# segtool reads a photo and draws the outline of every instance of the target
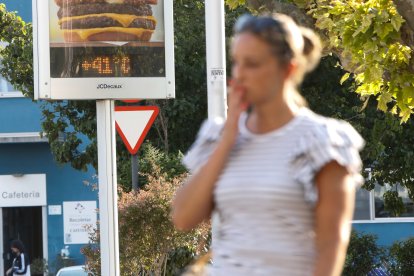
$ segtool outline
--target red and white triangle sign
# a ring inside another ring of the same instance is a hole
[[[115,106],[115,126],[118,133],[121,137],[128,150],[132,155],[136,154],[143,141],[156,118],[159,112],[159,108],[156,106]]]

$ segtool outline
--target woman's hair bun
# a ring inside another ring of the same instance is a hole
[[[319,63],[321,55],[322,47],[321,42],[319,38],[315,33],[314,31],[308,28],[303,27],[299,27],[301,31],[304,43],[303,51],[303,55],[306,61],[305,67],[305,71],[308,72],[312,71]]]

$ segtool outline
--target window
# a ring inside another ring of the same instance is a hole
[[[375,209],[375,218],[389,218],[394,216],[388,211],[385,209],[383,197],[385,192],[391,190],[391,189],[395,190],[397,187],[398,196],[400,196],[404,205],[404,210],[399,217],[414,217],[414,202],[409,198],[407,189],[399,185],[392,187],[388,185],[382,186],[376,185],[374,189]]]
[[[1,75],[0,76],[0,98],[6,98],[19,97],[23,97],[22,93],[16,89]],[[5,47],[7,44],[3,42],[0,42],[0,48]]]
[[[21,92],[16,90],[4,77],[0,75],[0,98],[22,97],[23,97],[22,93]]]
[[[0,76],[0,92],[14,92],[17,90],[2,76]]]
[[[364,189],[358,189],[356,193],[355,205],[354,220],[369,220],[371,215],[370,214],[370,192]]]
[[[401,185],[393,186],[387,185],[381,186],[377,184],[372,191],[367,191],[361,188],[357,190],[356,195],[354,217],[354,222],[363,221],[382,221],[380,222],[389,221],[401,221],[414,220],[414,202],[409,198],[407,189]],[[384,202],[384,193],[392,189],[398,192],[398,194],[402,199],[404,207],[404,211],[397,217],[393,216],[390,212],[385,209]]]

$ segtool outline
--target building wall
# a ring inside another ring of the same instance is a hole
[[[91,187],[85,185],[83,181],[94,182],[94,171],[86,173],[74,170],[68,165],[59,165],[54,160],[47,143],[20,143],[16,144],[0,144],[0,175],[8,175],[17,173],[30,174],[46,174],[47,194],[47,205],[62,205],[63,201],[98,201],[97,191],[92,191]],[[63,226],[63,215],[47,215],[47,221],[48,245],[49,263],[52,265],[60,251],[64,247]],[[84,259],[80,252],[80,248],[85,245],[70,245],[69,249],[71,258],[78,264],[84,263]]]
[[[47,205],[58,205],[62,206],[62,215],[47,215],[48,251],[49,263],[52,273],[57,256],[64,246],[63,227],[63,202],[68,201],[98,201],[98,196],[97,191],[92,191],[91,187],[85,185],[84,181],[93,183],[97,181],[95,177],[96,172],[91,167],[87,173],[75,170],[68,165],[59,164],[53,159],[48,142],[22,143],[3,143],[0,143],[0,175],[9,175],[18,173],[25,174],[46,174]],[[30,99],[22,97],[16,93],[16,97],[11,96],[3,97],[0,92],[0,136],[5,135],[14,135],[18,136],[23,133],[37,133],[41,132],[41,102],[34,102]],[[29,22],[32,20],[31,8],[32,0],[0,0],[0,3],[5,3],[8,11],[17,11],[17,14],[22,17],[24,21]],[[70,255],[75,264],[80,264],[84,263],[84,258],[80,251],[84,244],[69,245]]]
[[[8,133],[31,132],[41,132],[41,116],[40,103],[34,103],[31,99],[25,98],[0,98],[0,112],[1,116],[0,125],[0,133]]]
[[[372,234],[376,235],[378,239],[377,242],[378,245],[387,247],[391,246],[394,242],[399,241],[403,241],[409,238],[414,238],[414,222],[377,222],[373,223],[354,223],[352,228],[359,232],[368,234]]]
[[[0,0],[0,3],[2,3],[6,4],[6,7],[8,11],[17,11],[17,15],[19,15],[26,22],[31,22],[32,20],[32,11],[31,7],[32,3],[32,0]]]

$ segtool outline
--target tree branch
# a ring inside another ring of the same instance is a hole
[[[306,14],[306,11],[291,3],[271,0],[249,0],[248,3],[249,7],[257,11],[262,12],[276,12],[286,14],[292,17],[299,25],[313,29],[314,29],[314,25],[315,21],[312,17]]]
[[[398,13],[405,19],[407,24],[413,33],[414,29],[414,0],[393,0],[393,1],[397,8]]]

